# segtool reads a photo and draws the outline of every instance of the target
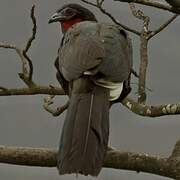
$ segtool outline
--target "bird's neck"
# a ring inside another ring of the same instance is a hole
[[[77,18],[75,19],[63,22],[61,22],[61,27],[63,32],[65,32],[75,24],[82,22],[82,19],[81,18]]]

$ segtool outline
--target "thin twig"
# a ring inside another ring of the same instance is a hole
[[[10,44],[0,43],[0,48],[10,49],[17,50],[17,47],[13,45]]]
[[[83,2],[92,6],[97,7],[97,4],[90,2],[86,0],[80,0]]]
[[[150,39],[159,33],[163,30],[171,23],[180,15],[174,14],[176,15],[174,15],[168,20],[158,28],[150,33],[148,39],[149,40]]]
[[[28,76],[29,81],[32,81],[33,71],[33,65],[32,61],[28,55],[27,54],[27,53],[30,48],[32,44],[33,40],[35,40],[36,37],[37,27],[36,19],[35,14],[35,5],[33,5],[31,9],[31,15],[30,15],[33,25],[32,31],[32,35],[31,36],[27,42],[25,49],[23,51],[23,55],[27,61],[28,63],[29,71],[27,76]]]
[[[35,5],[33,5],[31,11],[31,17],[33,25],[32,31],[32,35],[29,39],[24,50],[25,52],[26,54],[30,48],[32,44],[33,40],[35,40],[36,36],[37,28],[36,18],[34,12],[35,14]]]
[[[28,77],[29,81],[32,81],[33,71],[33,65],[32,61],[28,55],[27,54],[25,50],[24,49],[23,54],[26,59],[28,63],[29,69]]]
[[[167,4],[160,1],[150,0],[113,0],[116,1],[130,3],[134,3],[141,4],[147,6],[149,6],[157,8],[164,10],[165,10],[175,13],[180,14],[180,10],[173,7]]]
[[[95,4],[85,0],[80,0],[85,3],[93,6],[97,8],[104,14],[112,20],[116,25],[120,26],[126,30],[133,33],[137,35],[140,35],[140,32],[129,27],[125,25],[124,25],[117,20],[116,19],[113,15],[112,17],[112,14],[107,11],[103,8],[101,3],[99,4]]]
[[[49,96],[48,96],[44,98],[44,102],[43,106],[46,111],[50,113],[54,116],[58,116],[60,115],[68,108],[69,102],[68,102],[64,105],[57,108],[53,108],[50,106],[54,103],[53,100],[55,96],[53,95]]]
[[[22,73],[19,73],[19,77],[23,80],[28,87],[31,87],[37,85],[32,81],[33,71],[33,64],[30,58],[27,54],[27,53],[31,46],[33,41],[34,40],[36,36],[36,32],[37,28],[35,14],[34,16],[35,5],[33,5],[31,11],[31,18],[33,23],[32,34],[32,35],[27,42],[25,49],[23,50],[17,47],[10,44],[5,44],[1,43],[0,46],[0,48],[6,48],[15,50],[16,52],[19,56],[21,60],[22,64]]]
[[[136,8],[134,4],[135,3],[130,3],[129,5],[132,13],[134,16],[135,17],[138,19],[142,20],[143,22],[143,31],[144,31],[148,32],[149,22],[150,22],[150,18],[143,13],[144,12],[140,10],[136,10]]]
[[[97,0],[97,4],[101,6],[102,6],[105,0]]]
[[[15,50],[19,57],[20,57],[22,64],[22,72],[26,77],[28,73],[27,66],[28,66],[27,63],[26,59],[23,54],[23,50],[22,50],[19,48],[13,45],[9,44],[0,43],[0,48],[10,49]]]

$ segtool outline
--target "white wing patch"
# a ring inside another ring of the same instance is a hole
[[[104,87],[110,89],[110,99],[108,100],[112,101],[118,99],[121,94],[121,93],[123,89],[123,82],[119,83],[120,82],[112,82],[105,79],[99,79],[93,82],[96,82],[94,83],[102,87]]]

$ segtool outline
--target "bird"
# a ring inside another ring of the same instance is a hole
[[[118,26],[113,24],[98,22],[94,14],[87,8],[79,4],[66,4],[61,7],[50,17],[49,22],[50,23],[58,22],[62,31],[63,35],[58,52],[58,56],[55,62],[55,66],[57,70],[57,78],[65,92],[69,97],[69,105],[62,130],[58,154],[57,157],[57,167],[60,175],[67,174],[81,174],[87,176],[98,176],[103,166],[108,148],[109,130],[109,113],[110,107],[113,102],[120,101],[128,95],[131,89],[130,84],[130,79],[132,64],[132,44],[128,33]]]

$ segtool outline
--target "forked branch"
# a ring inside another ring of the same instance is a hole
[[[48,96],[44,98],[44,102],[43,106],[46,111],[50,113],[54,116],[58,116],[60,115],[68,108],[69,102],[68,102],[64,105],[57,108],[53,108],[52,106],[54,102],[53,101],[53,97],[54,99],[55,95],[52,95]]]
[[[33,73],[33,64],[30,58],[27,54],[27,53],[31,46],[34,39],[35,39],[37,25],[36,27],[36,19],[34,13],[35,6],[33,4],[31,11],[31,17],[33,24],[32,36],[31,36],[27,42],[25,49],[17,48],[19,47],[10,44],[0,43],[0,48],[4,48],[11,49],[15,50],[19,57],[21,61],[22,65],[22,72],[20,73],[19,74],[20,79],[23,80],[23,81],[27,86],[31,88],[36,86],[32,79]]]
[[[137,35],[140,35],[140,31],[139,33],[138,31],[127,26],[123,24],[118,20],[110,13],[104,8],[103,7],[103,3],[106,1],[101,1],[101,2],[100,4],[98,0],[96,4],[86,0],[80,0],[83,2],[90,5],[95,7],[97,8],[104,14],[112,20],[112,22],[128,31],[133,33]]]

